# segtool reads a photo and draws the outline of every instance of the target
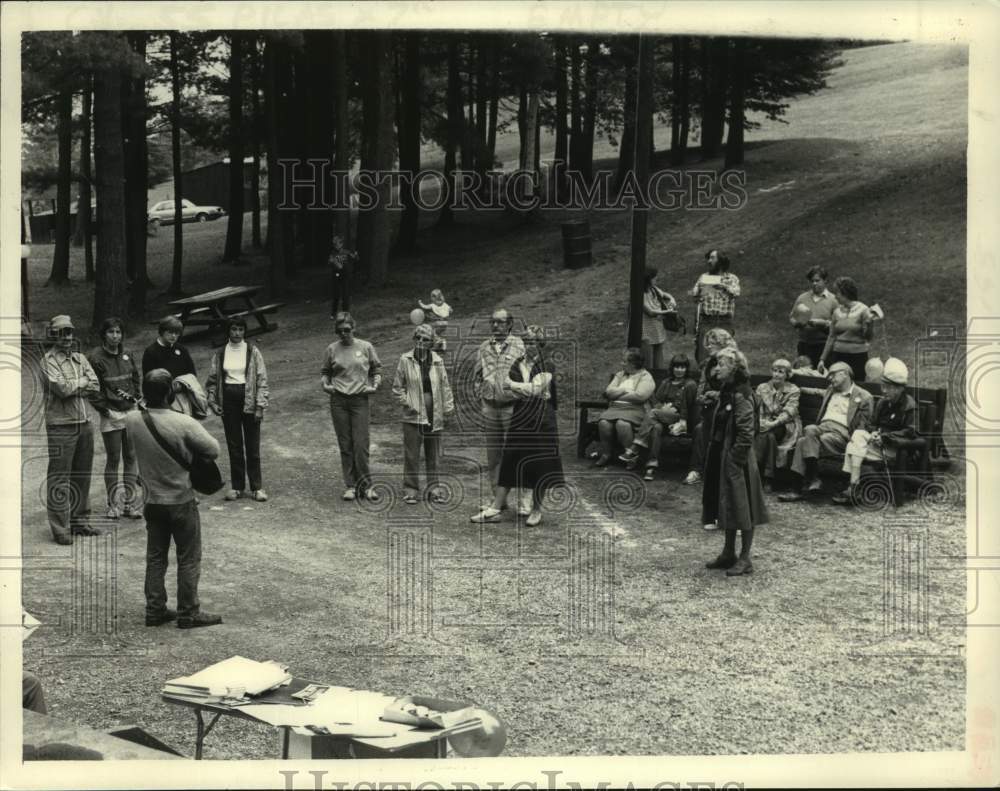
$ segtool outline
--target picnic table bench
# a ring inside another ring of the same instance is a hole
[[[247,337],[277,329],[277,323],[268,320],[267,315],[277,312],[284,303],[258,305],[254,297],[263,287],[255,284],[254,286],[229,286],[200,294],[174,300],[168,303],[169,307],[180,310],[174,314],[185,326],[184,339],[189,340],[194,337],[213,335],[221,336],[222,342],[226,340],[226,325],[231,318],[243,318],[248,320]],[[189,327],[200,327],[193,332],[187,332]],[[249,323],[251,318],[256,319],[256,324]]]
[[[947,468],[950,464],[949,454],[942,437],[943,423],[947,401],[947,389],[907,387],[905,392],[914,399],[917,407],[917,437],[904,444],[905,453],[899,454],[899,475],[923,480],[931,476],[933,468]],[[597,417],[607,406],[607,399],[578,399],[577,458],[585,458],[588,446],[598,439]],[[825,378],[796,376],[790,380],[800,388],[799,412],[803,426],[816,423],[824,392],[830,383]],[[693,440],[689,434],[675,437],[664,434],[661,449],[663,461],[681,454],[686,461]],[[871,393],[877,403],[882,396],[881,384],[870,382],[858,382],[858,386]],[[665,369],[649,369],[658,386],[671,372]],[[770,375],[752,374],[751,386],[754,390],[761,383],[770,379]]]

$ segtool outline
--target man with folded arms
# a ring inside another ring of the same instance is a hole
[[[142,412],[134,410],[126,415],[126,429],[133,440],[146,494],[144,513],[147,531],[145,589],[146,607],[145,622],[147,626],[157,626],[177,619],[177,628],[193,628],[220,624],[223,618],[200,611],[198,592],[201,556],[201,527],[197,504],[188,469],[183,467],[162,447],[147,426]],[[166,369],[153,369],[143,377],[142,390],[149,416],[162,440],[188,463],[197,455],[213,459],[219,456],[219,444],[194,418],[169,408],[173,398],[172,377]],[[174,542],[177,559],[177,611],[168,608],[165,581],[171,538]]]
[[[827,373],[830,384],[825,394],[818,414],[819,418],[817,424],[805,427],[803,435],[796,443],[791,469],[803,479],[799,491],[779,495],[779,500],[787,502],[800,500],[820,491],[821,483],[818,474],[818,462],[820,455],[842,458],[853,432],[868,425],[873,409],[873,398],[868,392],[854,383],[851,366],[843,362],[837,362],[830,367]]]
[[[51,320],[47,331],[56,343],[45,354],[42,361],[42,370],[45,381],[45,419],[49,457],[46,487],[46,504],[49,524],[54,540],[60,544],[71,545],[73,535],[95,535],[101,533],[89,525],[89,494],[92,472],[94,439],[86,402],[100,393],[100,384],[97,375],[84,355],[75,349],[75,329],[69,315],[56,315]]]

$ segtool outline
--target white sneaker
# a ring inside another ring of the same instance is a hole
[[[479,513],[470,518],[470,522],[475,523],[486,523],[499,522],[501,511],[498,509],[491,507],[485,508]]]
[[[373,488],[368,488],[364,494],[365,498],[372,502],[376,502],[380,500],[380,496],[377,491]]]
[[[526,520],[525,525],[531,527],[536,526],[542,522],[542,515],[541,511],[532,511]]]
[[[234,501],[238,499],[243,495],[241,491],[233,489],[229,489],[223,498],[227,501]]]
[[[702,481],[702,476],[699,472],[692,470],[687,475],[682,482],[686,485],[693,485],[698,483]]]
[[[702,526],[705,531],[713,531],[718,529],[718,525],[716,521],[712,523],[707,523]]]
[[[259,502],[263,502],[268,500],[268,496],[265,490],[260,489],[252,491],[252,499]]]
[[[343,492],[342,499],[346,501],[356,500],[356,489],[353,487],[349,487]]]

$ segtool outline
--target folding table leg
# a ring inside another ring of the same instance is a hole
[[[197,724],[195,754],[195,760],[201,760],[204,740],[207,735],[216,723],[221,715],[221,712],[217,712],[207,726],[204,722],[201,708],[196,708],[195,713]]]

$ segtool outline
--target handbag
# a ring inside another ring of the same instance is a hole
[[[674,309],[667,313],[661,315],[662,324],[665,330],[669,332],[679,332],[686,335],[686,320]],[[663,299],[662,295],[658,295],[661,306],[661,308],[666,309],[670,308],[670,303]]]
[[[221,472],[213,459],[194,454],[191,462],[187,463],[164,439],[157,430],[151,416],[148,411],[143,411],[143,420],[150,433],[157,442],[179,466],[189,472],[192,487],[201,494],[210,495],[220,490],[224,485]]]

